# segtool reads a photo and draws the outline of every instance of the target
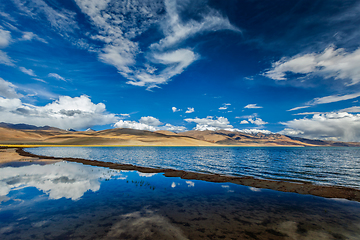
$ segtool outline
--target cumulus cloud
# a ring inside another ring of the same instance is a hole
[[[187,130],[186,127],[182,126],[175,126],[168,123],[166,124],[164,125],[166,126],[161,126],[160,125],[159,130],[165,130],[175,132],[183,132]]]
[[[217,117],[217,119],[213,119],[213,117],[209,116],[205,118],[198,118],[192,119],[188,118],[184,120],[187,122],[192,122],[197,123],[196,127],[193,129],[196,130],[202,131],[209,130],[214,131],[223,129],[224,130],[228,130],[232,131],[233,129],[233,127],[230,123],[227,118],[223,117]]]
[[[195,112],[194,108],[191,108],[189,106],[185,112],[186,113],[191,113]]]
[[[48,77],[57,78],[55,79],[65,81],[67,80],[58,74],[56,73],[50,73],[49,72]]]
[[[246,120],[243,120],[239,123],[242,124],[248,124],[250,123]]]
[[[311,106],[319,105],[320,104],[324,104],[342,101],[353,99],[359,97],[360,97],[360,93],[352,93],[354,94],[340,95],[332,95],[319,98],[316,98],[311,101],[310,101],[304,106],[296,107],[289,110],[287,111],[293,111],[310,107]]]
[[[251,109],[255,109],[264,108],[261,106],[257,106],[257,104],[249,104],[247,105],[243,108]]]
[[[146,116],[148,117],[141,117],[139,121],[140,123],[145,124],[147,125],[156,127],[162,124],[158,119],[151,116]]]
[[[16,90],[16,86],[12,84],[12,83],[5,80],[1,78],[0,79],[0,96],[7,98],[18,98],[22,96],[22,95],[17,93]]]
[[[247,120],[251,123],[259,126],[267,124],[268,123],[264,121],[260,118],[250,118]]]
[[[172,107],[172,111],[175,112],[181,111],[181,109],[177,109],[176,107]]]
[[[222,107],[219,108],[219,110],[227,110],[228,108],[228,106],[232,105],[229,103],[224,103]]]
[[[48,125],[64,129],[82,129],[94,126],[95,125],[102,125],[114,123],[118,120],[118,116],[106,112],[105,105],[102,103],[94,104],[88,96],[83,95],[79,97],[60,96],[58,99],[44,106],[37,106],[22,102],[19,98],[14,97],[19,97],[14,90],[11,84],[8,91],[6,92],[7,98],[0,97],[0,122],[5,122],[17,124],[18,123],[22,123],[40,126]]]
[[[155,131],[157,130],[157,128],[153,126],[152,126],[142,123],[134,121],[120,120],[118,122],[114,124],[114,127],[117,128],[127,128],[140,130]]]
[[[49,195],[50,200],[51,199],[69,198],[67,199],[77,200],[81,198],[85,192],[90,191],[97,192],[100,188],[100,178],[109,178],[115,175],[125,178],[117,171],[110,171],[107,169],[95,168],[76,163],[66,162],[58,162],[58,163],[46,165],[34,165],[15,168],[12,167],[0,168],[0,196],[6,196],[10,191],[18,188],[31,187],[35,187],[39,190]]]
[[[300,54],[290,58],[285,57],[278,61],[272,64],[272,68],[262,75],[275,80],[287,80],[287,73],[303,74],[308,75],[317,75],[326,78],[332,78],[336,79],[347,80],[346,85],[352,85],[360,82],[360,48],[359,48],[353,52],[346,52],[345,49],[340,48],[336,49],[334,46],[330,46],[321,53],[316,53]]]
[[[153,131],[164,130],[176,132],[180,132],[188,130],[183,126],[175,126],[168,123],[164,125],[158,119],[151,116],[146,116],[148,117],[141,117],[139,121],[128,121],[120,120],[114,124],[115,129],[116,128],[127,128],[141,130]]]
[[[124,2],[120,1],[104,0],[88,0],[86,1],[76,0],[77,4],[83,13],[87,15],[97,30],[97,34],[93,35],[92,38],[103,42],[104,44],[98,54],[100,60],[117,68],[120,74],[128,79],[127,83],[137,86],[142,86],[150,89],[166,83],[175,76],[182,73],[185,69],[195,61],[199,59],[199,54],[195,53],[190,47],[179,47],[179,43],[183,42],[187,39],[201,33],[206,32],[222,30],[228,30],[240,32],[239,29],[230,24],[229,20],[216,11],[210,9],[197,20],[192,19],[184,22],[179,14],[179,3],[183,9],[187,4],[171,0],[159,1],[153,1],[149,0]],[[163,38],[158,41],[151,43],[146,49],[142,49],[138,42],[134,40],[152,26],[158,26],[160,31],[163,33]],[[139,57],[144,58],[144,62],[136,61]]]
[[[27,69],[23,67],[19,67],[20,71],[21,71],[26,74],[31,76],[36,77],[36,75],[32,69]]]
[[[360,114],[353,114],[346,112],[332,112],[334,113],[315,114],[310,118],[295,119],[284,123],[281,123],[287,127],[282,131],[278,133],[282,134],[303,137],[307,138],[320,139],[330,140],[351,141],[360,141]]]

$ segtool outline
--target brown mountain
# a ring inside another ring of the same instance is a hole
[[[360,146],[360,143],[356,142],[341,142],[318,140],[314,140],[296,137],[292,137],[279,134],[265,134],[261,133],[253,134],[249,134],[240,132],[236,132],[221,130],[216,131],[189,131],[179,134],[179,135],[192,137],[197,139],[206,141],[222,145],[254,146]]]
[[[16,129],[0,127],[0,145],[50,145],[110,145],[114,146],[118,145],[125,146],[218,146],[216,144],[186,136],[180,136],[176,135],[172,136],[161,133],[130,129],[109,129],[101,131],[68,131],[57,129],[46,130],[30,129]]]
[[[15,125],[0,123],[0,145],[17,145],[21,144],[32,145],[88,145],[137,146],[230,146],[228,145],[237,146],[360,146],[360,143],[336,142],[331,141],[313,140],[286,136],[278,134],[249,134],[222,130],[216,131],[189,131],[177,134],[169,131],[159,131],[155,132],[130,129],[110,129],[99,131],[68,131],[56,128],[48,127],[38,127],[23,124]],[[11,128],[16,127],[17,129]]]

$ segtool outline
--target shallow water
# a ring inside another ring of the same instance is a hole
[[[165,177],[161,174],[147,174],[134,171],[121,171],[98,167],[87,166],[77,163],[59,162],[55,164],[0,168],[0,239],[151,239],[360,239],[360,203],[344,200],[331,199],[245,187],[240,185],[187,180]]]
[[[53,147],[49,148],[34,148],[25,150],[35,154],[59,157],[68,157],[81,158],[109,162],[129,164],[140,166],[159,168],[169,168],[190,171],[223,174],[237,176],[253,176],[257,178],[263,178],[293,180],[308,181],[317,184],[344,186],[360,189],[360,148],[338,147],[308,147],[304,148],[286,147],[78,147],[74,148]]]

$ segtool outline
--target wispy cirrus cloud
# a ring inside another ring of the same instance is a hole
[[[335,46],[331,46],[319,53],[315,53],[299,54],[290,58],[285,57],[278,61],[272,64],[272,68],[264,73],[263,75],[274,80],[287,80],[287,73],[303,74],[310,76],[321,76],[325,78],[332,78],[340,80],[344,80],[344,85],[353,85],[360,82],[360,47],[351,53],[342,48],[336,48]]]
[[[36,77],[36,75],[32,69],[27,69],[24,67],[19,67],[20,71],[21,71],[26,74],[30,76]]]
[[[48,77],[56,78],[55,79],[59,80],[66,81],[66,79],[58,74],[56,73],[50,73],[49,72]]]
[[[4,48],[8,46],[10,43],[11,39],[11,35],[10,31],[5,30],[0,28],[0,48]]]
[[[10,44],[11,40],[11,35],[10,31],[5,30],[0,27],[0,48],[5,48]],[[15,66],[14,62],[7,54],[7,53],[1,50],[0,51],[0,64],[3,64],[9,66]]]
[[[303,106],[293,108],[288,110],[289,111],[293,111],[306,108],[317,105],[322,104],[332,103],[342,101],[354,99],[360,97],[360,93],[351,93],[353,94],[339,95],[332,95],[319,98],[316,98],[310,101]]]
[[[12,0],[13,2],[22,13],[34,19],[39,20],[46,19],[53,29],[62,33],[68,36],[67,33],[72,32],[79,28],[78,24],[76,20],[76,13],[71,11],[64,8],[54,8],[48,5],[45,1],[41,0]],[[24,40],[30,37],[36,37],[34,36],[26,35]]]
[[[0,64],[3,64],[9,66],[15,66],[14,61],[7,55],[8,54],[0,50]]]
[[[262,106],[258,106],[257,104],[249,104],[247,105],[243,108],[251,109],[255,109],[264,108]]]
[[[107,0],[93,0],[83,1],[77,0],[76,2],[83,13],[87,14],[99,34],[91,36],[95,40],[103,41],[104,47],[97,53],[100,60],[117,68],[120,74],[128,80],[127,83],[133,85],[146,87],[150,89],[166,83],[175,76],[181,73],[194,62],[199,59],[199,54],[195,52],[191,47],[180,47],[180,43],[198,34],[206,32],[222,30],[241,31],[230,23],[229,20],[216,11],[211,9],[198,20],[191,19],[185,22],[181,19],[178,8],[178,2],[173,0],[157,1],[140,1],[122,2]],[[135,39],[151,27],[158,26],[163,35],[161,39],[150,44],[143,49]]]

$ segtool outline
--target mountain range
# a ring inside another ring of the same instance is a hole
[[[65,130],[48,126],[40,127],[24,124],[16,124],[0,123],[0,145],[83,145],[92,146],[96,145],[105,146],[107,145],[112,146],[300,146],[336,146],[359,147],[360,143],[356,142],[343,142],[316,140],[287,136],[279,134],[262,134],[264,133],[250,134],[233,131],[220,130],[214,131],[194,131],[196,130],[178,133],[167,131],[159,131],[153,132],[149,131],[121,128],[116,128],[98,131],[81,131]]]

